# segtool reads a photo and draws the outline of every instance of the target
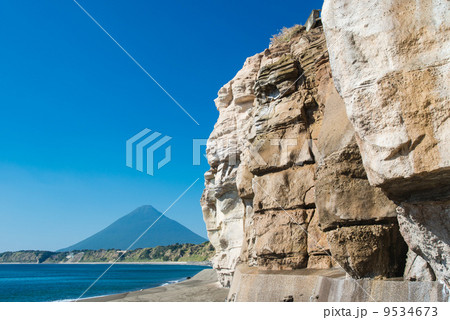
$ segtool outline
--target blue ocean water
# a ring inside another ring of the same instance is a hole
[[[41,301],[56,301],[76,299],[108,268],[109,264],[0,264],[0,301],[24,301],[28,302]],[[125,292],[160,286],[165,284],[182,280],[193,276],[208,266],[186,265],[116,264],[87,292],[84,298]]]

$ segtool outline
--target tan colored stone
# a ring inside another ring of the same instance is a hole
[[[329,246],[326,233],[321,230],[319,226],[319,215],[316,211],[312,217],[307,229],[308,233],[308,253],[311,257],[311,255],[326,255],[329,251]]]
[[[307,223],[309,218],[306,210],[290,210],[288,211],[269,211],[262,214],[254,214],[254,220],[256,235],[255,249],[259,267],[274,269],[292,269],[306,267],[308,258],[307,249]]]
[[[239,166],[237,170],[236,183],[238,191],[238,193],[240,198],[253,198],[253,194],[252,183],[253,175],[250,171],[247,165],[243,164],[239,165]]]
[[[402,203],[397,210],[400,230],[411,251],[420,255],[421,258],[431,266],[437,278],[449,282],[450,280],[450,201],[426,201],[414,203]]]
[[[384,225],[366,225],[342,227],[328,232],[328,241],[332,256],[342,268],[354,278],[395,277],[402,276],[405,265],[405,260],[407,251],[407,247],[399,231],[396,223]]]
[[[325,48],[326,42],[320,26],[306,33],[303,28],[298,28],[263,52],[247,59],[242,70],[219,91],[216,103],[220,115],[208,141],[207,156],[211,169],[205,176],[205,191],[201,202],[209,236],[217,251],[213,261],[223,285],[229,284],[238,263],[265,269],[328,268],[336,265],[328,254],[333,251],[355,278],[362,274],[391,275],[386,270],[396,270],[404,262],[405,256],[391,248],[390,244],[395,234],[395,208],[380,190],[369,185],[355,140],[354,130],[346,115],[344,102],[335,89]],[[355,240],[350,243],[342,240],[342,236],[351,236],[346,230],[355,230]],[[334,246],[331,251],[324,228],[333,236]],[[381,265],[372,264],[380,256]],[[374,223],[386,224],[373,227]],[[368,245],[377,245],[371,250]]]
[[[294,82],[299,77],[299,64],[297,60],[293,59],[290,54],[284,54],[283,56],[262,65],[255,85],[256,96],[260,100],[260,104],[267,102],[273,99],[293,93],[296,89]]]
[[[329,269],[334,267],[333,260],[330,253],[330,255],[310,255],[308,261],[307,268],[310,269]]]
[[[447,257],[450,247],[448,240],[449,220],[444,219],[448,212],[448,205],[442,204],[450,201],[450,50],[450,1],[418,1],[385,0],[365,2],[354,0],[326,0],[323,9],[324,29],[329,47],[330,62],[336,87],[345,101],[347,114],[355,129],[363,161],[370,183],[379,187],[394,201],[401,204],[399,219],[402,234],[411,249],[429,264],[440,281],[450,279]],[[341,45],[329,45],[337,42]]]
[[[254,207],[255,212],[258,212],[271,209],[288,209],[313,205],[313,203],[309,203],[306,197],[308,191],[314,187],[314,166],[310,165],[308,166],[291,168],[280,172],[272,173],[259,177],[254,177],[253,181],[254,199]]]
[[[256,175],[261,175],[275,171],[281,168],[288,168],[297,162],[300,152],[308,137],[306,130],[305,124],[301,123],[296,123],[288,127],[276,131],[260,134],[253,142],[250,149],[252,157],[248,167],[252,173]]]
[[[340,93],[346,102],[347,112],[360,139],[360,146],[370,182],[379,186],[397,178],[406,178],[444,168],[450,170],[450,149],[448,141],[450,132],[450,64],[448,47],[450,47],[450,5],[448,1],[430,1],[420,2],[383,0],[366,3],[355,0],[326,0],[323,9],[324,30],[329,44],[330,61],[335,82]],[[341,45],[330,45],[338,41]]]
[[[320,216],[320,222],[322,230],[329,230],[339,226],[350,224],[356,224],[366,221],[396,221],[396,205],[385,196],[380,188],[373,187],[369,183],[362,162],[357,145],[354,142],[325,158],[323,165],[319,166],[317,174],[316,191],[316,201]]]

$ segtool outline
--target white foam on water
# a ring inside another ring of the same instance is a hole
[[[161,287],[166,286],[172,284],[178,283],[182,281],[187,280],[187,278],[181,278],[183,279],[169,281],[161,285]]]

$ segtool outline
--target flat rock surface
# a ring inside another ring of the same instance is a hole
[[[237,302],[280,302],[284,301],[303,302],[393,302],[430,302],[435,301],[445,302],[449,301],[450,294],[443,284],[437,281],[404,281],[401,277],[382,280],[367,279],[356,280],[346,276],[344,271],[339,268],[324,270],[310,269],[290,270],[259,270],[258,268],[239,265],[236,270],[228,299]]]

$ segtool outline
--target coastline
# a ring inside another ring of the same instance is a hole
[[[218,281],[217,274],[214,269],[204,269],[190,279],[157,287],[122,293],[88,298],[73,302],[223,302],[227,299],[229,288],[223,288]]]
[[[58,264],[29,264],[9,263],[0,265],[3,279],[12,279],[4,285],[0,291],[0,301],[68,302],[76,300],[84,290],[97,281],[99,275],[110,269],[112,264],[89,263],[77,265],[73,263],[65,265]],[[136,291],[140,293],[145,290],[161,287],[171,286],[198,276],[199,272],[206,270],[214,273],[215,278],[213,282],[217,282],[217,276],[207,263],[178,262],[164,261],[166,262],[123,263],[112,268],[111,276],[103,278],[102,284],[98,285],[81,298],[99,298],[109,300],[108,296],[116,294],[126,294],[132,291]],[[36,287],[27,280],[30,276],[38,282],[44,284]],[[197,285],[206,283],[202,281],[196,281]],[[13,294],[10,294],[12,288]]]
[[[81,265],[86,264],[103,264],[108,265],[113,264],[139,264],[162,265],[197,265],[212,266],[211,262],[207,261],[167,261],[161,262],[157,261],[141,262],[116,262],[113,261],[109,262],[70,262],[48,263],[42,263],[20,262],[0,262],[0,265],[57,265],[69,265],[67,264],[73,265],[77,264]]]

